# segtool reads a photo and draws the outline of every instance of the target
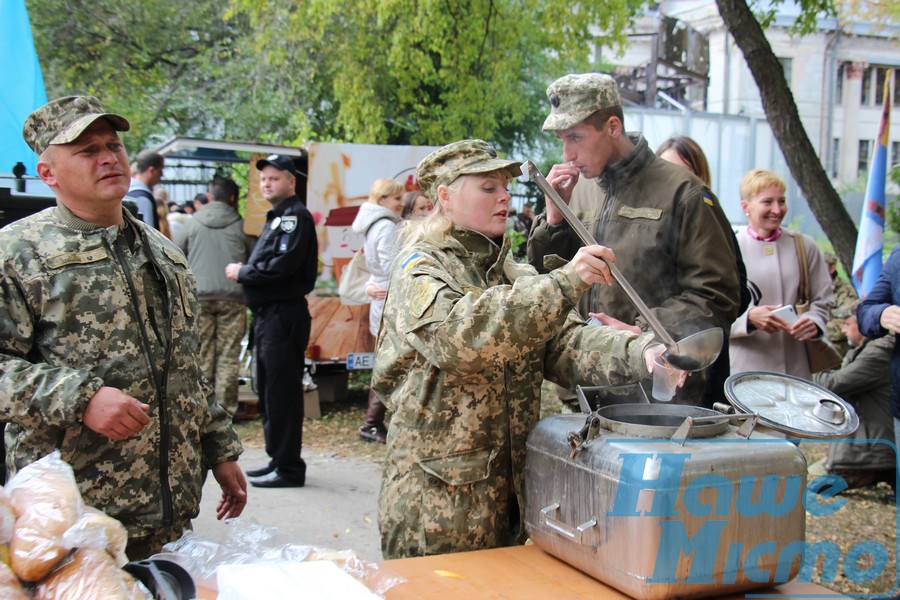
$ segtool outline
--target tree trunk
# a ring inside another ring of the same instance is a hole
[[[851,273],[852,263],[856,244],[857,230],[840,197],[832,185],[803,126],[792,94],[783,74],[783,68],[771,48],[758,22],[744,0],[716,0],[719,12],[728,30],[743,54],[760,92],[764,111],[793,177],[797,182],[818,222],[833,246],[847,273]]]

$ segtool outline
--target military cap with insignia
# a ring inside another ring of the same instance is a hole
[[[616,81],[608,75],[597,73],[565,75],[552,83],[547,89],[547,95],[551,105],[551,112],[544,122],[542,129],[548,131],[567,129],[579,124],[596,111],[603,109],[622,105]]]

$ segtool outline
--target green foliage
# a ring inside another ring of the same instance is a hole
[[[799,5],[801,10],[790,30],[792,34],[805,35],[815,31],[818,19],[832,17],[839,15],[834,0],[793,0]],[[759,0],[750,0],[749,4],[754,10],[754,14],[763,29],[769,27],[773,22],[778,11],[785,0],[767,0],[763,2]]]
[[[524,248],[527,241],[526,235],[522,232],[515,230],[508,230],[507,235],[510,241],[510,253],[514,255],[519,253],[520,249]]]
[[[604,3],[555,0],[234,0],[230,4],[205,1],[176,3],[171,0],[27,0],[50,97],[74,93],[94,93],[111,109],[125,113],[135,126],[126,140],[131,152],[173,135],[266,141],[289,144],[322,141],[440,145],[464,137],[485,137],[507,151],[556,142],[539,130],[546,111],[545,87],[562,73],[599,68],[588,63],[590,45],[620,46],[633,18],[647,0],[613,0]]]
[[[842,21],[860,21],[875,24],[876,29],[885,25],[900,24],[900,4],[895,0],[835,0],[839,7]]]
[[[283,142],[306,138],[316,122],[294,118],[286,108],[296,109],[298,102],[297,90],[308,75],[301,67],[287,71],[259,62],[248,18],[237,14],[226,20],[226,6],[217,2],[174,2],[170,0],[143,0],[138,3],[126,0],[27,0],[36,46],[43,69],[49,97],[83,93],[97,95],[107,108],[128,116],[133,130],[124,138],[130,153],[176,135]]]

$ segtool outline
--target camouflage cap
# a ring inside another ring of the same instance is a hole
[[[833,266],[837,264],[837,259],[836,255],[830,252],[825,252],[824,257],[826,264]]]
[[[854,300],[847,305],[839,307],[835,307],[832,311],[832,317],[841,318],[846,318],[857,315],[856,314],[859,303],[859,300]]]
[[[436,202],[437,188],[441,185],[448,185],[462,175],[485,173],[501,170],[506,171],[512,178],[521,175],[520,162],[498,158],[497,153],[487,142],[478,139],[458,141],[442,147],[425,157],[417,166],[416,175],[419,185],[432,201]]]
[[[621,102],[616,81],[608,75],[597,73],[565,75],[552,83],[546,90],[551,106],[551,112],[541,128],[545,131],[553,131],[570,128],[580,123],[593,113],[602,109],[621,105]]]
[[[26,118],[23,128],[23,138],[36,154],[40,155],[51,145],[66,144],[74,141],[92,124],[99,118],[106,118],[116,131],[128,131],[131,125],[125,118],[117,114],[105,112],[98,99],[92,96],[69,96],[54,100],[35,110]]]

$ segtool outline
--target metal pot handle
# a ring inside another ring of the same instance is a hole
[[[571,448],[570,457],[573,460],[579,452],[583,449],[583,445],[598,436],[600,431],[600,420],[594,412],[587,416],[584,426],[577,432],[568,432],[566,436],[566,444]]]
[[[558,512],[560,508],[559,503],[554,503],[540,510],[541,516],[541,524],[560,535],[569,539],[575,543],[582,546],[586,546],[594,548],[599,546],[598,535],[591,535],[592,530],[596,527],[599,528],[598,523],[596,519],[592,519],[575,527],[569,525],[552,516],[552,514]],[[585,538],[592,538],[589,543],[585,543]]]
[[[732,407],[732,414],[727,414],[722,411],[724,414],[704,417],[687,417],[671,437],[671,441],[678,442],[682,445],[690,436],[694,424],[700,424],[720,421],[727,418],[733,423],[736,421],[744,421],[736,432],[737,435],[748,439],[757,424],[759,417],[758,413],[735,413]]]

